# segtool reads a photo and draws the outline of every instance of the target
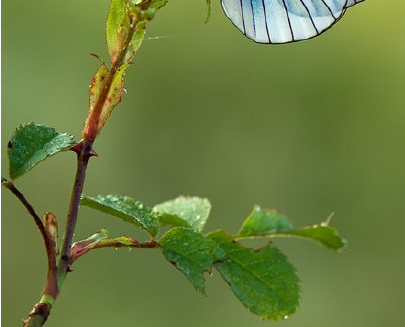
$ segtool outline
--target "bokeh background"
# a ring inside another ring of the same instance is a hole
[[[404,247],[405,213],[405,82],[404,0],[367,1],[350,9],[337,25],[319,38],[295,44],[273,46],[256,44],[243,37],[224,16],[218,1],[214,1],[210,23],[204,25],[205,1],[171,0],[148,26],[148,36],[133,67],[128,70],[126,84],[127,92],[94,146],[100,157],[91,160],[85,187],[87,195],[115,193],[130,195],[150,205],[184,194],[208,197],[213,203],[212,215],[206,227],[207,231],[222,227],[235,233],[256,202],[287,215],[296,226],[319,223],[335,212],[332,222],[349,241],[349,248],[340,254],[301,240],[276,240],[279,246],[296,266],[302,281],[302,297],[300,310],[279,326],[334,326],[400,327],[405,319]],[[106,58],[104,29],[109,0],[33,1],[4,0],[2,4],[2,174],[7,175],[6,143],[19,123],[34,121],[80,136],[87,109],[89,83],[99,63],[90,53]],[[158,250],[135,251],[104,249],[89,254],[75,264],[48,321],[48,326],[197,326],[270,326],[276,323],[260,320],[241,305],[217,273],[207,277],[207,298],[198,295],[182,274],[165,261]],[[2,191],[2,326],[19,326],[40,296],[44,282],[46,261],[42,241],[31,219],[11,194]],[[75,168],[74,153],[64,153],[42,163],[16,183],[39,212],[53,211],[63,229]],[[83,208],[80,213],[75,240],[84,239],[104,226],[115,236],[125,234],[145,239],[145,235],[117,219]]]

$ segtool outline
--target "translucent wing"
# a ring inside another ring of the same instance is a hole
[[[329,28],[342,17],[347,8],[364,0],[221,0],[222,7],[226,15],[241,32],[249,38],[259,43],[284,43],[297,41],[311,38],[320,34]]]

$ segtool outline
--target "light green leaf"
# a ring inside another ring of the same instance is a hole
[[[206,0],[207,8],[206,17],[205,22],[207,23],[209,20],[211,16],[211,0]]]
[[[146,22],[154,17],[156,10],[165,5],[169,0],[153,0],[149,3],[143,3],[139,0],[112,0],[107,21],[106,31],[107,33],[107,44],[112,64],[117,59],[117,55],[124,46],[124,40],[128,33],[132,33],[134,31],[132,38],[128,46],[124,61],[124,63],[130,63],[138,50],[144,39],[145,33]],[[131,26],[132,22],[137,26]]]
[[[124,75],[125,71],[129,64],[123,64],[114,75],[108,95],[102,109],[98,129],[101,130],[106,122],[112,111],[117,104],[121,101],[122,95],[124,88],[123,83]]]
[[[98,196],[94,198],[83,195],[80,204],[120,218],[125,221],[135,225],[147,231],[153,238],[157,234],[159,226],[159,220],[153,210],[140,202],[128,196],[114,195]]]
[[[168,3],[169,0],[152,0],[150,5],[149,8],[158,9],[164,6]]]
[[[107,20],[106,31],[108,52],[109,52],[111,58],[111,62],[114,62],[118,51],[121,45],[121,37],[122,31],[121,26],[124,20],[127,16],[126,13],[126,9],[124,4],[122,0],[112,0],[110,6],[109,12]]]
[[[336,229],[330,227],[325,224],[315,225],[307,227],[279,233],[273,236],[288,237],[297,237],[309,239],[318,242],[327,247],[337,250],[342,250],[346,247],[347,243],[345,239],[340,236]]]
[[[72,135],[64,133],[57,133],[54,128],[36,124],[32,122],[25,125],[20,126],[14,133],[8,144],[9,170],[10,178],[13,180],[23,175],[31,169],[41,161],[54,155],[62,151],[69,150],[75,143]]]
[[[341,250],[345,248],[346,242],[338,233],[336,229],[328,226],[328,223],[323,223],[319,225],[315,225],[302,228],[294,229],[291,223],[287,219],[286,217],[277,215],[275,211],[262,209],[257,205],[255,205],[253,211],[243,224],[239,232],[235,237],[238,238],[266,237],[296,237],[303,238],[318,242],[327,247],[337,250]]]
[[[183,227],[189,227],[197,231],[202,231],[209,215],[211,207],[209,200],[205,198],[179,196],[178,198],[164,202],[155,206],[153,210],[159,214],[159,218],[162,224],[167,225]]]
[[[121,101],[123,90],[124,90],[123,81],[125,71],[129,64],[123,64],[115,73],[113,77],[109,91],[102,108],[98,125],[98,131],[100,131],[103,127],[115,106]],[[92,116],[95,107],[99,100],[101,94],[105,87],[105,82],[108,75],[110,71],[104,63],[99,67],[99,68],[93,77],[92,82],[90,87],[89,108],[88,114],[85,126],[88,126],[89,120]]]
[[[214,240],[225,252],[228,258],[227,260],[214,263],[215,268],[219,271],[225,280],[230,286],[233,292],[242,303],[246,307],[255,314],[263,318],[272,320],[285,319],[297,309],[299,301],[299,280],[292,265],[288,262],[286,257],[271,243],[259,250],[255,250],[243,247],[237,243],[224,231],[218,230],[207,235]]]
[[[109,70],[105,64],[103,63],[99,68],[92,78],[89,95],[89,107],[87,120],[85,125],[87,126],[88,121],[92,114],[95,106],[97,102],[104,87],[104,82],[108,74]]]
[[[286,217],[278,215],[275,211],[267,210],[262,210],[259,205],[255,205],[251,214],[245,221],[243,225],[238,234],[238,236],[244,237],[257,236],[264,236],[271,233],[276,233],[281,231],[290,230],[293,228],[289,221],[288,221]]]
[[[203,274],[206,270],[210,272],[213,262],[224,258],[223,253],[218,247],[215,242],[190,229],[182,228],[174,228],[170,230],[160,239],[159,244],[166,259],[178,268],[192,284],[199,293],[205,295],[204,280]]]
[[[135,31],[133,35],[130,43],[128,47],[124,62],[129,63],[130,63],[133,58],[142,44],[143,41],[145,36],[145,32],[146,22],[142,21],[137,24]]]

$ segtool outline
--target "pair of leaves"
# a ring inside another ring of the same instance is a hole
[[[83,137],[93,140],[104,126],[112,111],[121,100],[124,89],[124,74],[138,50],[144,40],[146,24],[148,20],[152,19],[157,9],[166,4],[165,0],[134,1],[126,0],[112,0],[111,3],[106,26],[107,45],[112,67],[110,68],[103,62],[93,77],[90,90],[89,108],[84,130]]]
[[[211,272],[213,266],[219,271],[224,279],[230,286],[233,292],[246,308],[255,314],[263,318],[274,320],[285,318],[297,309],[299,298],[299,281],[294,269],[287,259],[272,243],[259,250],[255,250],[243,247],[234,241],[232,237],[222,230],[215,231],[205,236],[190,229],[178,227],[170,230],[160,239],[159,243],[165,258],[179,269],[193,285],[198,292],[205,295],[204,280],[203,275],[206,271]]]
[[[208,200],[194,197],[182,197],[159,204],[151,208],[129,197],[108,195],[94,198],[83,196],[82,204],[110,214],[143,229],[155,238],[161,225],[169,225],[174,227],[159,239],[159,244],[166,259],[178,268],[201,294],[205,294],[204,279],[204,272],[211,272],[213,266],[217,269],[235,294],[248,309],[263,318],[272,319],[283,318],[294,312],[298,304],[299,290],[298,280],[294,269],[283,254],[271,243],[259,250],[255,250],[243,247],[234,240],[240,238],[269,237],[297,237],[310,239],[336,250],[342,249],[346,244],[336,230],[324,224],[298,229],[294,229],[286,217],[278,215],[274,211],[261,210],[259,206],[255,206],[253,211],[243,224],[237,235],[233,237],[221,230],[213,232],[205,236],[201,234],[207,220],[211,206]],[[54,129],[44,126],[31,123],[19,128],[14,134],[10,142],[9,150],[11,179],[17,178],[29,170],[42,160],[64,150],[68,149],[74,144],[72,135],[56,133]],[[91,238],[77,243],[73,251],[77,257],[105,242],[122,246],[133,246],[135,241],[129,238],[110,239],[107,233],[103,231]]]
[[[83,195],[81,201],[81,205],[87,206],[105,213],[115,216],[140,228],[146,231],[153,237],[157,235],[160,225],[169,225],[173,227],[186,227],[198,231],[202,231],[208,217],[210,211],[211,205],[207,199],[194,197],[187,197],[181,196],[175,199],[156,205],[153,209],[134,199],[128,196],[112,195],[92,197]]]
[[[132,33],[131,28],[135,31],[128,45],[128,50],[125,62],[130,62],[139,48],[145,36],[145,28],[146,22],[154,17],[156,10],[167,4],[168,0],[151,0],[147,1],[135,0],[112,0],[110,6],[106,27],[107,45],[111,61],[111,63],[114,63],[120,50],[127,45],[123,42],[128,33]]]
[[[344,249],[346,245],[346,241],[338,234],[337,230],[328,226],[328,222],[302,228],[294,229],[291,223],[287,219],[286,217],[279,215],[274,211],[270,210],[262,210],[259,205],[255,205],[251,214],[245,221],[237,235],[234,237],[239,238],[264,237],[296,237],[308,239],[319,243],[334,250],[340,250]]]
[[[342,249],[345,243],[335,230],[327,226],[317,225],[301,229],[294,229],[286,217],[277,215],[274,211],[261,210],[259,206],[255,206],[253,211],[245,221],[237,235],[233,237],[221,229],[205,235],[201,234],[210,210],[210,205],[207,199],[202,199],[194,197],[181,197],[156,205],[153,209],[145,207],[133,199],[130,200],[126,197],[112,196],[100,197],[95,198],[83,197],[82,204],[116,216],[141,228],[150,233],[152,237],[156,237],[156,229],[151,229],[147,224],[152,217],[156,224],[174,226],[157,241],[165,258],[184,274],[200,294],[205,294],[204,277],[205,272],[211,273],[213,266],[217,269],[235,294],[245,307],[262,318],[274,320],[286,318],[296,310],[299,300],[299,281],[294,268],[283,254],[271,242],[259,250],[243,247],[235,240],[239,238],[270,237],[278,236],[301,237],[313,240],[333,249]],[[141,215],[139,211],[140,206],[148,215]]]

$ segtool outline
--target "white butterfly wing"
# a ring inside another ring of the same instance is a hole
[[[364,0],[221,0],[222,6],[226,15],[241,32],[254,41],[260,43],[284,43],[308,39],[317,36],[326,30],[341,18],[347,8],[356,4]]]

